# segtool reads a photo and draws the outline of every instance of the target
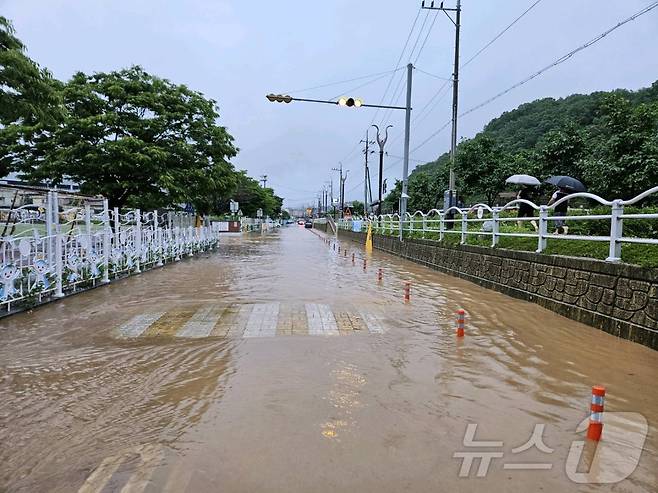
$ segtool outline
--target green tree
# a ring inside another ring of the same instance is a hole
[[[38,136],[26,145],[20,142],[14,147],[16,164],[30,180],[60,182],[66,175],[79,182],[84,193],[105,195],[113,206],[121,207],[125,205],[144,207],[168,206],[181,203],[192,203],[201,212],[209,212],[220,199],[228,194],[235,184],[233,168],[229,161],[237,152],[232,139],[224,127],[217,125],[218,114],[215,101],[207,99],[200,93],[149,74],[139,66],[119,71],[89,75],[77,73],[63,89],[64,101],[68,114],[64,121]]]
[[[493,204],[498,194],[506,188],[505,180],[512,172],[512,157],[503,150],[502,146],[498,145],[492,137],[480,135],[472,139],[460,143],[456,158],[456,171],[464,195],[468,197],[473,201],[483,199],[489,204]]]
[[[25,46],[15,35],[15,31],[11,22],[4,17],[0,16],[0,124],[4,126],[18,123],[29,125],[51,121],[61,115],[60,98],[57,89],[57,82],[53,80],[49,72],[41,68],[25,54]]]
[[[585,131],[573,122],[569,122],[559,129],[552,130],[542,137],[537,147],[536,154],[538,167],[536,172],[543,177],[554,175],[568,175],[582,180],[582,170],[579,163],[589,152],[587,141],[588,137]]]
[[[630,198],[658,183],[658,102],[642,103],[635,106],[627,99],[619,95],[612,95],[605,99],[597,134],[593,142],[593,151],[583,162],[583,174],[592,191],[607,198]]]
[[[382,209],[382,213],[393,213],[398,212],[399,208],[399,201],[401,196],[402,184],[401,180],[396,180],[394,187],[390,191],[383,199]]]
[[[25,45],[15,36],[15,31],[10,21],[0,15],[0,177],[15,169],[17,144],[24,144],[41,133],[44,126],[51,125],[63,117],[64,111],[59,90],[62,84],[52,78],[49,72],[41,68],[25,54]]]
[[[439,207],[439,203],[442,199],[442,194],[439,190],[439,183],[435,175],[427,172],[423,173],[413,173],[409,178],[408,187],[408,195],[410,196],[407,209],[411,214],[419,210],[425,212],[435,208]]]
[[[354,200],[353,202],[352,200],[352,205],[351,209],[353,214],[358,215],[360,216],[364,214],[364,203],[358,200]]]
[[[258,209],[262,209],[265,216],[276,217],[281,213],[281,208],[283,203],[283,199],[275,195],[273,189],[261,187],[258,181],[248,176],[245,171],[240,171],[235,175],[236,184],[230,195],[226,197],[220,208],[220,212],[228,212],[230,199],[237,201],[241,210],[245,216],[251,217],[255,217]]]

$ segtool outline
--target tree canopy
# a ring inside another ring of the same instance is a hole
[[[569,175],[581,180],[587,185],[590,191],[608,199],[629,198],[658,183],[658,81],[650,87],[635,92],[623,90],[571,96],[563,99],[547,98],[528,103],[493,120],[475,138],[462,140],[457,147],[455,168],[458,188],[466,202],[485,201],[494,204],[499,193],[505,190],[505,177],[517,173],[531,174],[543,180],[552,175]],[[441,204],[443,192],[447,187],[450,158],[446,152],[435,161],[417,167],[409,177],[409,209],[426,210]],[[386,202],[389,210],[397,210],[398,193],[395,188]]]
[[[26,56],[24,44],[16,37],[12,24],[0,16],[0,176],[17,171],[29,182],[56,185],[68,177],[80,184],[82,193],[107,196],[112,206],[150,208],[192,204],[199,214],[227,212],[230,197],[239,200],[246,215],[262,208],[268,215],[279,215],[283,200],[270,189],[263,189],[243,172],[235,172],[231,160],[238,152],[232,136],[220,125],[217,102],[196,91],[149,73],[137,66],[115,71],[91,74],[77,73],[66,83],[57,81]]]

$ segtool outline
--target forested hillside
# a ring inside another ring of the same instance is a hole
[[[504,179],[513,173],[528,173],[543,179],[555,174],[570,175],[583,181],[591,191],[607,198],[629,198],[651,186],[658,185],[658,80],[651,87],[635,91],[620,90],[572,96],[560,99],[546,98],[522,105],[489,122],[482,131],[473,138],[463,140],[458,147],[456,168],[460,193],[466,201],[481,200],[496,202],[499,193],[506,190]],[[445,153],[433,162],[418,166],[410,176],[410,210],[426,210],[441,205],[443,190],[447,187],[449,155]],[[396,209],[400,188],[398,183],[387,199],[388,210]]]

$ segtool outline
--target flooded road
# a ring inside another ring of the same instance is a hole
[[[295,226],[267,235],[223,238],[219,251],[137,276],[0,321],[0,491],[20,492],[169,491],[391,492],[406,491],[594,491],[655,492],[658,488],[658,353],[566,319],[541,308],[376,251],[369,257],[364,271],[362,246],[348,241],[327,244],[324,235]],[[575,429],[588,414],[592,384],[606,386],[606,412],[640,413],[651,426],[645,441],[632,442],[638,434],[632,418],[606,422],[603,442],[609,455],[597,462],[591,444],[586,446],[578,470],[568,464],[571,445],[584,439]],[[635,449],[643,451],[636,470],[621,483],[600,486],[586,482],[625,472]],[[455,311],[460,307],[467,311],[466,338],[455,338]],[[403,301],[404,280],[412,281],[410,304]],[[478,456],[465,475],[464,452]],[[539,425],[540,441],[525,448]],[[472,440],[474,445],[466,435],[468,425],[478,424]],[[577,482],[591,461],[593,473]],[[488,468],[480,467],[485,453],[492,459]],[[384,280],[376,281],[381,267]]]

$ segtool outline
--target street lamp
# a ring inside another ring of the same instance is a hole
[[[379,181],[378,204],[378,214],[381,214],[382,207],[383,177],[383,164],[384,148],[388,138],[388,129],[393,127],[393,125],[388,125],[385,130],[385,135],[383,139],[380,136],[380,130],[378,126],[373,124],[372,126],[377,129],[377,135],[376,139],[380,149],[379,172]]]

